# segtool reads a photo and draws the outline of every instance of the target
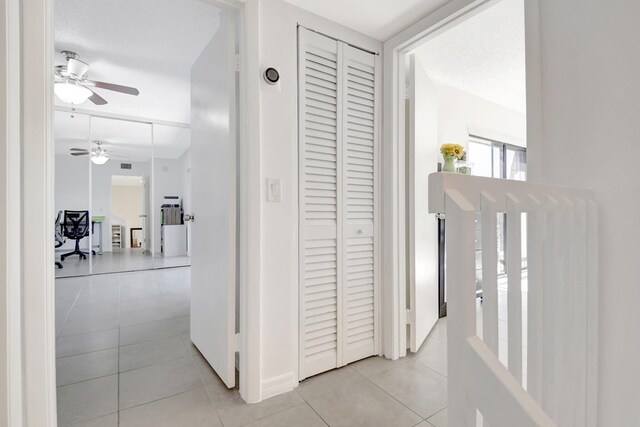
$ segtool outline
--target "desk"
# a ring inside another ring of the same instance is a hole
[[[97,247],[97,254],[102,255],[103,253],[103,223],[106,217],[102,216],[91,216],[92,228],[92,234],[95,234],[94,228],[96,224],[99,225],[98,244],[93,244],[91,249],[95,250]]]

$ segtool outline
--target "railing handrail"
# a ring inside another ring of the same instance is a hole
[[[456,190],[472,205],[476,211],[480,211],[482,193],[489,191],[497,203],[495,207],[498,212],[505,212],[509,209],[506,203],[507,195],[511,195],[515,197],[537,197],[539,202],[544,202],[546,197],[552,197],[559,201],[565,198],[579,198],[585,201],[593,199],[594,194],[593,190],[580,189],[523,181],[482,177],[455,173],[440,172],[429,175],[429,192],[428,196],[430,213],[445,213],[446,190]],[[527,200],[521,200],[524,204],[525,210]]]

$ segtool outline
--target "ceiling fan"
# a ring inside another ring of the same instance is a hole
[[[73,156],[80,156],[91,155],[91,160],[94,164],[101,165],[105,164],[110,158],[123,159],[129,159],[125,156],[115,156],[108,154],[105,145],[109,145],[100,140],[94,140],[96,147],[90,150],[83,148],[70,148],[70,154]]]
[[[88,99],[96,105],[103,105],[108,104],[106,100],[96,93],[93,89],[97,88],[109,90],[135,96],[139,95],[139,90],[135,88],[126,86],[98,81],[90,80],[88,78],[87,72],[90,66],[86,63],[79,60],[79,55],[74,52],[65,50],[61,52],[66,57],[67,65],[59,65],[55,67],[55,74],[54,93],[64,102],[75,105],[81,104]]]

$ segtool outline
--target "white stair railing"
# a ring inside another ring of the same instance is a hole
[[[598,254],[597,207],[590,191],[524,182],[438,172],[429,177],[429,210],[433,213],[446,213],[446,259],[448,330],[448,405],[449,427],[476,426],[479,411],[484,426],[595,426],[597,421],[597,396]],[[496,222],[497,213],[507,213],[507,246],[506,333],[500,334]],[[481,218],[482,266],[482,314],[477,317],[476,295],[475,224],[477,212]],[[526,213],[527,233],[527,292],[523,294],[521,239],[521,215]],[[500,345],[507,347],[507,366],[498,360]]]

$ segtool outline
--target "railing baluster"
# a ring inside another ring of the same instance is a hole
[[[557,377],[556,366],[556,342],[555,338],[557,330],[555,311],[557,292],[557,287],[560,282],[558,278],[560,271],[558,267],[558,204],[556,200],[549,196],[546,202],[546,233],[544,237],[543,266],[543,309],[542,313],[543,319],[543,328],[542,335],[544,352],[543,357],[542,398],[542,407],[553,420],[557,420],[556,405],[557,401],[556,388]]]
[[[573,344],[574,356],[576,363],[572,365],[573,373],[571,380],[575,385],[574,394],[574,425],[583,426],[587,424],[587,414],[586,401],[587,397],[586,386],[587,380],[586,376],[587,366],[587,304],[588,300],[587,277],[588,266],[587,261],[588,242],[587,235],[587,205],[585,201],[578,198],[575,202],[576,215],[575,213],[574,245],[576,249],[575,266],[574,301],[575,312],[574,327],[576,340]]]
[[[527,277],[528,291],[527,297],[528,311],[527,334],[528,345],[527,368],[527,390],[537,402],[541,404],[542,382],[542,367],[543,341],[542,337],[543,307],[542,301],[543,289],[543,256],[542,237],[545,233],[544,215],[540,201],[533,196],[529,196],[528,202],[529,206],[527,218],[527,263],[528,273]]]
[[[587,356],[587,397],[586,401],[587,415],[587,427],[596,427],[598,420],[598,354],[599,292],[598,277],[599,273],[598,264],[599,260],[598,215],[598,207],[594,201],[589,200],[587,206],[587,238],[588,242],[587,265],[587,331],[587,348],[586,352]]]
[[[557,405],[559,409],[557,419],[558,425],[572,425],[575,393],[571,379],[573,369],[578,361],[573,351],[576,343],[576,339],[574,326],[577,301],[574,296],[575,276],[575,258],[576,254],[575,239],[575,223],[576,219],[574,205],[572,201],[565,197],[560,202],[560,214],[558,236],[559,252],[558,256],[560,272],[555,309],[556,327],[556,353],[557,361],[556,368],[557,376],[556,391],[558,398]]]
[[[481,231],[482,265],[482,290],[483,300],[482,305],[483,327],[483,340],[495,355],[499,356],[498,347],[498,303],[497,280],[497,227],[495,201],[489,194],[483,192],[481,195]]]
[[[468,339],[476,335],[475,290],[475,246],[474,242],[475,230],[475,209],[457,190],[451,190],[446,193],[445,210],[448,224],[455,224],[454,227],[447,226],[446,239],[447,265],[447,281],[456,286],[449,286],[447,310],[449,318],[447,328],[448,354],[448,407],[449,426],[474,426],[476,422],[476,408],[470,400],[464,384],[470,374],[465,356],[468,352]]]
[[[521,236],[521,214],[522,210],[520,201],[512,195],[507,195],[507,261],[508,299],[507,297],[508,309],[508,369],[521,385],[522,383],[522,295],[521,279],[522,275]]]

